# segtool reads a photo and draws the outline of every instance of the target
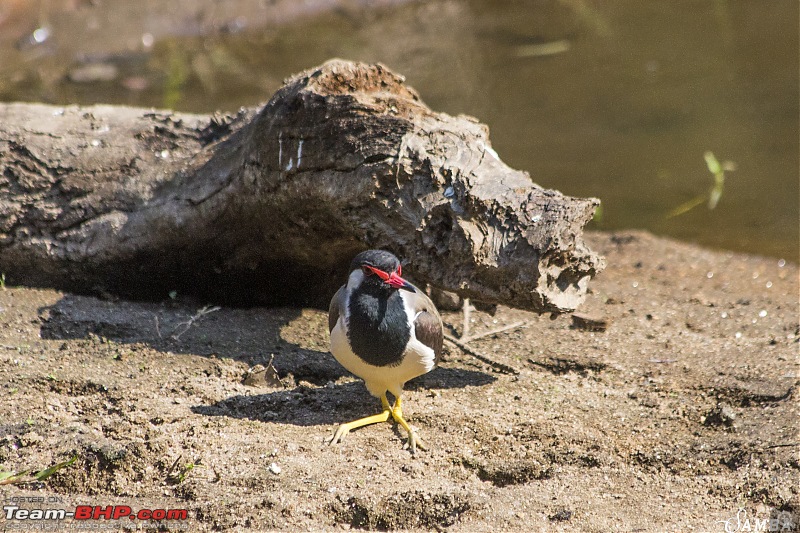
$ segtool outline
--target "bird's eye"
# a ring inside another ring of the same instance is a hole
[[[402,276],[402,266],[400,265],[398,265],[397,270],[397,274],[398,276]]]
[[[365,265],[362,265],[361,268],[363,273],[367,276],[375,275],[374,274],[374,272]]]

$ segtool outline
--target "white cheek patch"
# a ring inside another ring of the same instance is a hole
[[[401,290],[400,293],[404,303],[407,317],[409,317],[409,326],[411,330],[412,339],[407,350],[408,360],[414,359],[428,372],[433,369],[435,362],[435,354],[433,350],[416,339],[415,322],[417,318],[423,311],[417,311],[414,307],[415,299],[414,294]]]
[[[412,331],[412,336],[414,333],[414,322],[421,312],[417,312],[414,306],[414,299],[413,294],[403,290],[400,290],[399,292],[405,308],[406,314],[409,320],[409,325]]]
[[[360,285],[364,278],[364,273],[360,269],[356,269],[351,272],[348,278],[347,286],[347,290],[348,294],[354,289]]]
[[[350,297],[354,290],[363,282],[365,275],[359,268],[350,273],[345,289],[345,293],[342,304],[341,315],[344,331],[346,334],[349,326],[349,303]]]

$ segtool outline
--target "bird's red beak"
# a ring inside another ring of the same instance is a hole
[[[368,265],[364,265],[364,268],[378,276],[383,282],[397,289],[403,289],[412,292],[416,292],[414,287],[407,281],[401,277],[401,267],[398,267],[398,271],[389,273]]]

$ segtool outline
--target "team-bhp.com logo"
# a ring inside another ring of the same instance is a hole
[[[771,517],[760,519],[756,517],[749,517],[746,509],[740,508],[735,516],[728,519],[717,521],[724,526],[725,533],[751,532],[753,533],[780,532],[796,532],[797,526],[791,514],[785,511],[778,513]]]
[[[49,520],[63,520],[69,518],[78,521],[87,520],[118,520],[127,519],[131,521],[141,521],[188,520],[188,509],[142,509],[135,511],[129,506],[124,505],[108,506],[98,506],[78,505],[73,512],[65,509],[23,509],[16,505],[4,505],[3,509],[6,520],[30,521]]]

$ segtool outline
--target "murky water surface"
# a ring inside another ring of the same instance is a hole
[[[330,9],[331,1],[272,2],[275,12],[266,12],[257,2],[239,1],[240,15],[219,9],[183,17],[159,2],[32,2],[10,0],[0,12],[0,99],[88,104],[97,102],[162,107],[194,112],[227,111],[264,102],[288,75],[335,57],[382,62],[405,76],[434,110],[474,115],[490,126],[494,147],[509,165],[529,171],[537,183],[574,195],[599,197],[604,204],[595,228],[641,228],[714,247],[798,259],[798,138],[798,3],[794,0],[674,0],[667,2],[569,0],[384,2],[382,7],[366,12],[345,1],[346,8]],[[712,210],[699,199],[716,183],[703,157],[709,150],[726,169],[718,205]],[[695,198],[697,206],[675,217],[669,214]],[[35,19],[26,14],[31,4],[42,5]]]

